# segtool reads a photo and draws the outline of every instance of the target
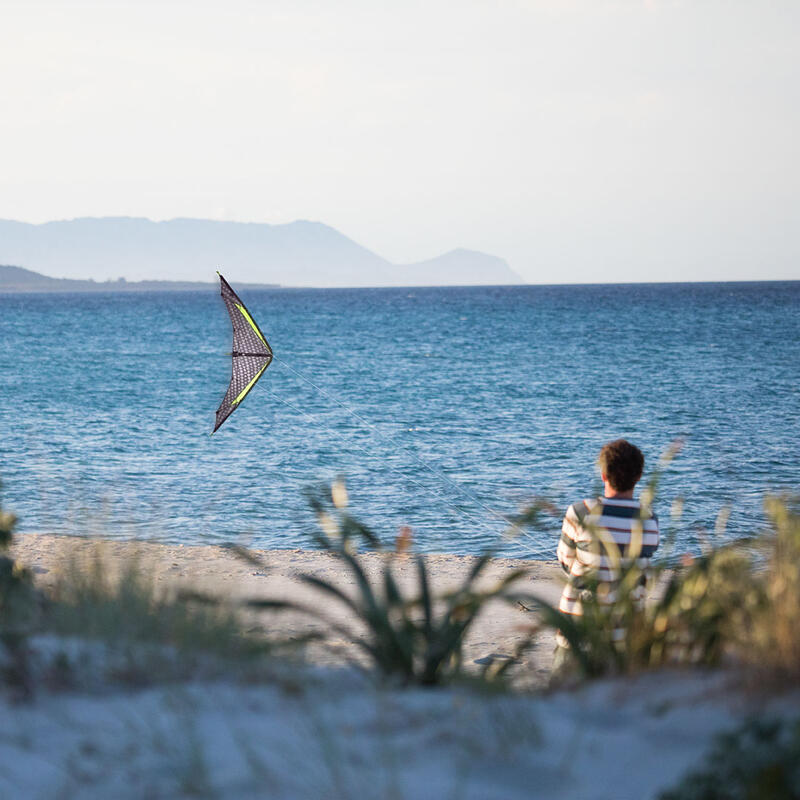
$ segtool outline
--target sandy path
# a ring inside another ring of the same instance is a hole
[[[327,580],[346,590],[354,589],[354,581],[334,556],[321,551],[297,550],[252,551],[264,564],[263,568],[247,563],[229,550],[216,546],[180,546],[135,542],[95,541],[43,534],[20,534],[15,537],[13,555],[32,569],[39,584],[50,584],[69,563],[80,563],[99,549],[105,562],[114,571],[127,559],[136,556],[160,588],[188,587],[232,599],[251,598],[288,599],[321,609],[338,621],[349,621],[349,612],[336,602],[300,581],[299,576],[305,572]],[[475,668],[486,659],[507,657],[525,637],[533,618],[529,612],[493,601],[476,620],[465,641],[464,652],[465,664]],[[511,571],[523,567],[529,570],[530,577],[520,581],[520,588],[537,592],[552,600],[557,599],[560,589],[559,568],[555,563],[496,558],[487,568],[479,586],[488,588]],[[433,554],[425,557],[429,575],[436,592],[445,592],[458,586],[474,561],[474,557]],[[549,672],[553,642],[552,634],[541,633],[526,662],[516,670],[522,683],[541,684]],[[261,615],[258,622],[273,635],[298,636],[319,629],[320,625],[302,614]],[[356,650],[345,638],[333,635],[324,647],[314,646],[307,654],[317,664],[337,664],[355,656]],[[412,558],[400,555],[395,561],[394,573],[402,590],[410,597],[415,595],[416,567]],[[378,553],[363,553],[361,559],[370,578],[377,581],[386,556]]]

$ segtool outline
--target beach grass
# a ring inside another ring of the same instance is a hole
[[[511,586],[526,574],[524,569],[514,570],[488,589],[478,590],[477,583],[493,555],[487,552],[476,558],[457,589],[438,595],[434,592],[423,555],[415,555],[416,579],[415,591],[403,594],[393,571],[395,559],[409,556],[392,551],[385,551],[378,536],[349,512],[346,488],[341,481],[329,486],[317,487],[306,495],[319,524],[313,543],[337,559],[345,571],[350,574],[356,587],[356,594],[349,594],[330,581],[308,574],[300,575],[301,581],[348,610],[353,624],[342,624],[333,620],[322,610],[295,603],[253,598],[245,603],[251,609],[300,611],[316,618],[329,630],[351,641],[365,657],[377,676],[407,685],[440,685],[466,678],[463,669],[462,646],[466,633],[489,601],[507,596]],[[359,559],[358,549],[362,545],[386,555],[379,581],[372,582]],[[490,661],[477,677],[480,683],[499,683],[512,659],[499,666]]]
[[[800,518],[796,499],[769,497],[764,501],[768,527],[751,537],[707,548],[701,555],[665,559],[643,570],[636,564],[635,555],[625,565],[616,546],[599,535],[596,542],[618,566],[620,580],[611,594],[605,584],[588,575],[581,594],[583,616],[567,615],[535,594],[520,598],[537,608],[543,625],[560,631],[569,643],[574,669],[572,675],[585,679],[679,666],[730,666],[757,685],[783,688],[800,685],[800,540]],[[643,603],[642,586],[649,587],[649,600]]]
[[[77,558],[74,551],[69,554],[49,593],[49,601],[43,625],[43,630],[63,636],[80,636],[114,645],[129,646],[140,644],[168,647],[179,653],[210,653],[222,658],[234,658],[262,654],[268,649],[265,641],[245,635],[243,622],[234,607],[228,604],[207,605],[194,603],[177,592],[160,590],[152,576],[154,566],[133,549],[121,563],[113,565],[105,555],[103,542],[92,542],[89,550]]]
[[[745,540],[708,547],[700,556],[676,558],[668,549],[665,558],[643,571],[633,558],[624,563],[614,545],[598,534],[597,541],[619,567],[620,580],[611,602],[605,585],[589,576],[582,592],[583,617],[567,616],[538,595],[519,590],[527,570],[513,569],[493,586],[478,588],[478,582],[492,555],[491,550],[475,558],[456,589],[436,595],[423,556],[387,550],[371,528],[352,515],[343,482],[308,490],[308,502],[320,526],[312,542],[339,562],[339,573],[349,574],[355,591],[346,591],[334,582],[312,574],[301,574],[298,580],[347,612],[344,622],[327,614],[328,601],[311,606],[286,598],[250,597],[238,601],[187,590],[157,588],[153,566],[132,546],[123,561],[106,558],[102,541],[67,550],[57,577],[44,595],[33,588],[32,574],[6,555],[0,556],[0,617],[6,650],[20,652],[23,638],[33,632],[88,639],[133,652],[139,647],[169,649],[177,661],[201,654],[229,660],[257,659],[275,653],[278,642],[255,630],[242,612],[300,612],[314,618],[325,634],[350,642],[377,675],[403,684],[438,685],[466,678],[461,650],[466,633],[490,601],[523,602],[537,608],[537,620],[515,654],[499,663],[490,660],[477,676],[483,684],[502,681],[511,666],[524,669],[524,647],[535,639],[539,626],[560,631],[569,642],[577,677],[586,679],[677,666],[733,665],[761,685],[796,686],[800,681],[800,518],[797,501],[787,497],[765,499],[768,528]],[[370,578],[360,559],[360,547],[382,554],[383,564],[378,578]],[[666,454],[642,495],[645,508],[653,502],[662,470],[677,452],[677,447]],[[413,588],[401,590],[394,571],[399,558],[415,566]],[[10,546],[16,520],[8,511],[0,511],[0,545]],[[552,514],[552,506],[537,501],[520,520],[540,524],[542,509]],[[260,566],[259,557],[239,546],[230,551]],[[650,586],[648,603],[641,602],[642,584]]]
[[[350,624],[329,618],[323,607],[295,604],[290,598],[216,598],[198,591],[159,588],[145,548],[126,547],[127,557],[111,558],[102,542],[70,541],[58,573],[43,592],[34,588],[31,573],[6,556],[9,568],[2,584],[3,669],[1,679],[18,700],[33,697],[37,690],[108,689],[127,692],[145,687],[179,693],[221,679],[229,686],[245,675],[245,684],[268,685],[283,699],[274,701],[306,729],[303,754],[310,745],[320,760],[306,776],[309,786],[324,788],[326,796],[349,796],[369,773],[375,780],[371,797],[406,798],[403,776],[409,771],[403,736],[410,736],[418,719],[448,742],[454,765],[451,783],[453,795],[470,794],[473,761],[501,764],[525,759],[528,750],[547,747],[553,734],[528,705],[534,698],[510,691],[497,695],[475,692],[476,680],[468,680],[461,653],[465,634],[491,601],[514,603],[530,597],[518,588],[527,570],[513,569],[494,585],[478,584],[491,558],[491,552],[473,559],[456,589],[436,594],[424,557],[385,548],[372,529],[351,515],[343,483],[309,493],[309,502],[321,528],[313,540],[328,558],[333,558],[335,574],[350,576],[352,591],[345,591],[337,582],[303,572],[297,580],[348,612]],[[624,568],[615,603],[606,603],[599,583],[587,583],[584,620],[574,621],[573,629],[555,609],[536,597],[540,625],[557,627],[570,637],[582,679],[639,674],[674,666],[729,667],[747,696],[753,684],[773,695],[799,687],[800,632],[794,623],[800,610],[800,514],[796,500],[769,497],[765,503],[769,526],[746,540],[712,547],[690,560],[671,556],[656,566],[650,603],[639,604],[636,590],[644,574],[633,568]],[[662,800],[695,800],[695,798],[762,797],[776,800],[797,796],[797,724],[791,718],[758,717],[717,740],[706,760],[677,782]],[[291,666],[291,685],[273,669],[284,652],[264,633],[252,633],[250,611],[278,614],[300,611],[328,625],[331,633],[346,639],[363,654],[372,674],[381,680],[351,683],[354,700],[339,702],[336,687]],[[185,733],[179,748],[166,741],[154,748],[173,759],[180,796],[217,796],[219,768],[208,741],[216,741],[207,721],[209,710],[195,716],[193,701],[175,713],[175,723]],[[234,756],[249,765],[249,781],[288,778],[268,751],[241,734],[233,737]],[[376,705],[362,735],[370,737],[371,753],[380,762],[368,769],[350,745],[354,730],[347,721],[324,710],[328,705],[346,716],[366,703]],[[502,681],[514,658],[478,674],[478,686],[508,686]],[[29,640],[50,654],[45,670],[29,659]],[[401,563],[412,568],[411,588],[402,589],[394,570]],[[241,548],[229,548],[253,567],[265,567],[258,555]],[[363,564],[365,553],[384,559],[376,578]],[[10,545],[15,519],[2,511]],[[450,694],[417,692],[414,687],[445,687]],[[429,713],[429,696],[440,710],[435,722]],[[560,715],[572,700],[555,698]],[[76,765],[75,787],[82,781],[83,767]],[[470,730],[470,719],[481,719],[480,730]],[[619,640],[613,632],[622,625],[625,638]],[[537,625],[522,642],[534,641]],[[520,652],[516,669],[526,669]],[[399,719],[407,733],[393,727]],[[40,647],[43,638],[56,647]]]
[[[155,566],[133,546],[122,560],[108,558],[103,541],[74,540],[66,544],[56,577],[44,591],[34,587],[32,572],[5,554],[0,555],[0,673],[4,686],[20,699],[31,698],[38,687],[59,689],[114,682],[142,686],[188,679],[196,675],[231,674],[231,663],[239,667],[267,665],[280,643],[250,632],[238,609],[229,603],[200,604],[176,591],[159,588],[154,580]],[[3,550],[10,548],[16,519],[9,512],[0,510]],[[39,643],[37,659],[31,658],[33,639]]]

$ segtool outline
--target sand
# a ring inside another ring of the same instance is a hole
[[[652,800],[702,761],[716,734],[728,731],[756,712],[798,717],[800,696],[785,694],[768,702],[734,687],[725,671],[655,672],[632,678],[593,682],[574,690],[551,693],[490,693],[465,686],[425,689],[383,686],[355,668],[335,668],[353,655],[352,644],[334,639],[327,648],[311,652],[311,666],[280,662],[257,682],[224,674],[178,681],[156,680],[141,689],[117,679],[93,678],[72,689],[41,687],[29,702],[14,702],[7,692],[0,694],[0,797],[138,800],[142,798],[270,798],[274,800],[439,800],[446,797],[462,800]],[[262,552],[263,566],[250,565],[223,548],[106,542],[103,557],[115,568],[136,554],[165,592],[185,586],[233,598],[255,597],[298,600],[325,607],[343,621],[347,616],[299,581],[299,574],[311,573],[351,590],[353,585],[330,554],[299,550]],[[478,619],[465,644],[466,663],[476,670],[487,657],[506,657],[526,634],[533,615],[496,602]],[[70,561],[90,555],[93,544],[84,540],[32,534],[17,536],[13,554],[33,570],[40,585],[51,583]],[[107,676],[114,652],[99,642],[39,635],[28,643],[33,658],[76,652],[74,661],[85,674]],[[486,572],[486,586],[521,565],[531,569],[525,587],[556,599],[560,587],[557,565],[497,558]],[[455,586],[473,559],[432,554],[426,561],[439,591]],[[544,680],[553,640],[547,636],[517,671],[535,683]],[[305,618],[281,617],[256,622],[273,632],[299,636],[312,624]],[[402,585],[413,585],[413,561],[398,557],[395,568]],[[380,571],[382,556],[365,555],[370,575]]]
[[[218,546],[179,546],[140,542],[99,541],[42,534],[16,535],[12,555],[31,568],[39,585],[47,586],[71,563],[93,557],[98,550],[111,570],[136,557],[161,589],[188,588],[236,601],[249,598],[288,600],[323,610],[338,622],[353,623],[352,616],[343,605],[301,582],[299,575],[307,573],[331,582],[350,593],[354,588],[354,580],[336,557],[322,551],[300,550],[251,551],[264,567],[248,563],[228,549]],[[520,607],[497,601],[489,603],[468,633],[463,647],[466,668],[480,669],[489,659],[507,659],[528,636],[534,616]],[[517,585],[526,592],[538,593],[554,602],[559,597],[561,571],[556,563],[497,558],[490,562],[478,586],[487,589],[512,571],[524,567],[530,574]],[[434,554],[425,556],[428,572],[435,592],[442,593],[457,588],[475,561],[474,557]],[[542,632],[515,672],[518,681],[527,686],[543,685],[549,674],[555,638],[550,632]],[[284,613],[263,615],[253,623],[262,625],[271,636],[295,637],[323,629],[310,616]],[[341,665],[359,656],[356,648],[345,639],[328,633],[326,644],[309,648],[307,655],[317,665]],[[394,558],[393,571],[402,591],[409,597],[416,596],[417,569],[412,556],[405,555]],[[360,555],[368,576],[378,584],[387,555],[367,551]]]

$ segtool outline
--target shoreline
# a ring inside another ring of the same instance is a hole
[[[13,547],[19,546],[22,541],[29,537],[33,539],[63,540],[73,542],[88,542],[112,545],[134,546],[141,545],[146,548],[173,548],[179,550],[191,550],[195,548],[207,548],[219,550],[223,552],[230,551],[241,543],[234,540],[218,544],[180,543],[161,541],[155,538],[107,538],[90,534],[85,535],[70,533],[47,533],[39,531],[21,531],[16,530],[13,535]],[[412,549],[404,553],[397,553],[388,547],[382,551],[366,550],[359,550],[359,555],[387,555],[394,554],[398,557],[422,555],[426,558],[450,558],[464,561],[479,558],[480,554],[464,553],[455,553],[443,551],[420,552]],[[492,558],[492,562],[510,562],[544,567],[560,566],[555,554],[555,545],[558,541],[558,536],[554,533],[553,559],[524,558],[500,555]],[[242,544],[249,552],[261,554],[276,553],[290,553],[295,554],[318,553],[323,554],[327,551],[320,548],[304,547],[252,547]]]

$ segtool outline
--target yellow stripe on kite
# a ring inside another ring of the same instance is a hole
[[[260,369],[238,396],[232,401],[232,405],[238,405],[244,398],[262,374],[269,364],[269,362]]]
[[[238,303],[235,303],[236,306],[251,326],[255,332],[264,344],[268,347],[269,346],[252,318],[244,306]]]

